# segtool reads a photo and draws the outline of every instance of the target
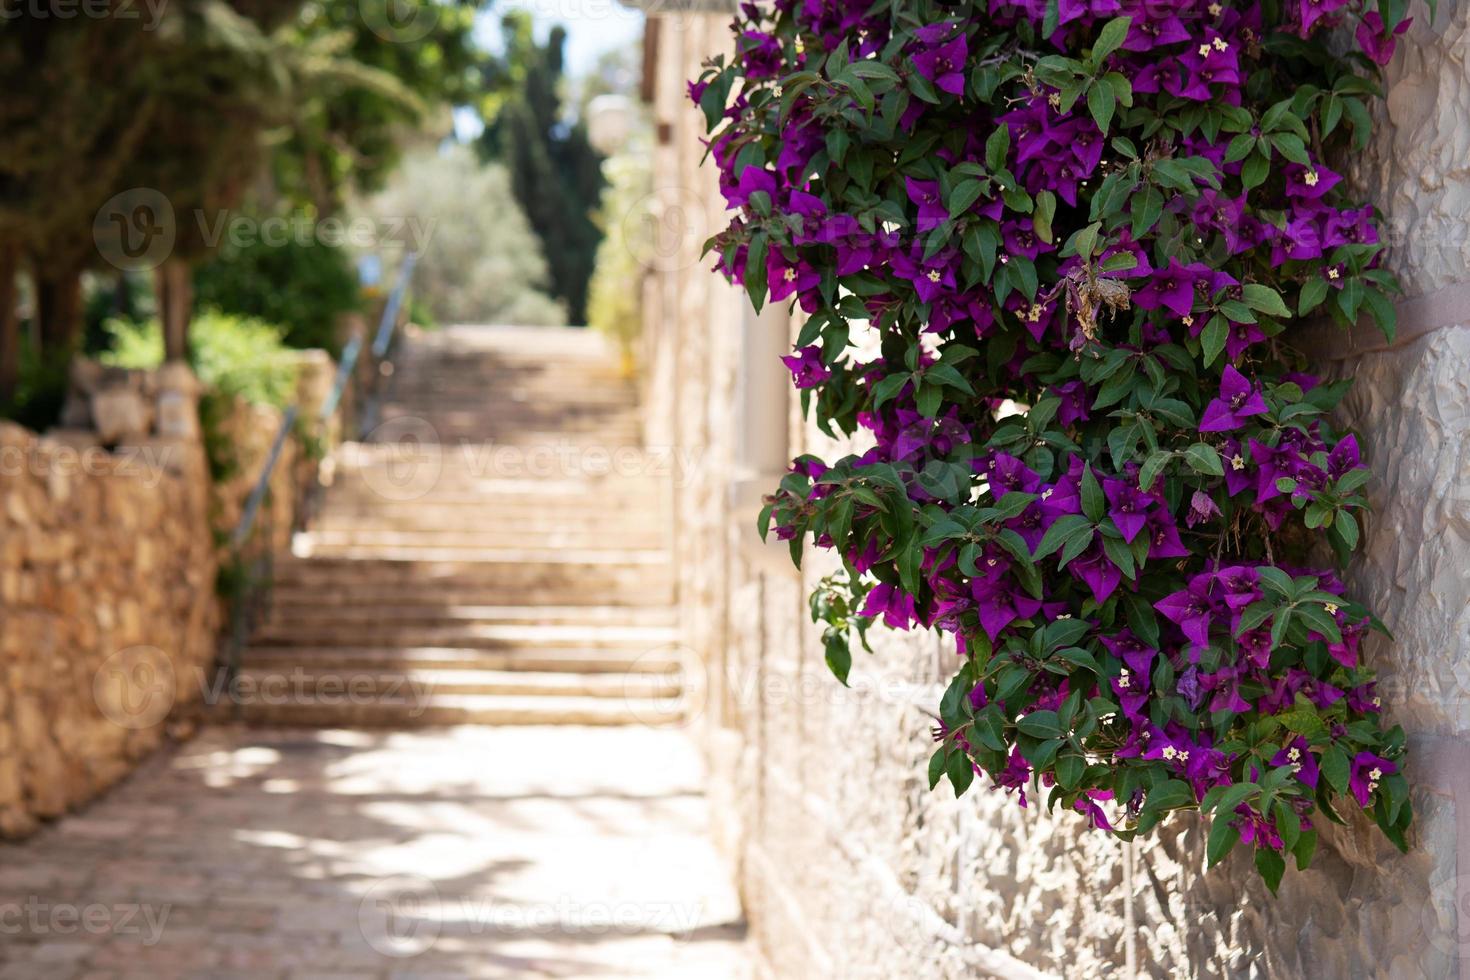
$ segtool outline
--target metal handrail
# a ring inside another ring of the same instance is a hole
[[[283,452],[285,443],[300,417],[300,405],[291,405],[286,411],[260,473],[247,498],[240,518],[230,538],[231,560],[237,567],[230,609],[231,625],[227,646],[220,659],[227,689],[238,675],[241,656],[258,608],[268,603],[273,586],[273,547],[270,541],[248,575],[244,568],[244,552],[255,528],[258,514],[269,496],[271,478]],[[412,273],[418,258],[417,253],[408,252],[394,287],[386,301],[371,350],[375,361],[383,362],[391,345]],[[324,429],[341,406],[348,385],[354,376],[363,350],[363,338],[356,332],[344,346],[332,388],[317,414],[318,428]],[[264,574],[257,576],[252,572],[263,567]]]

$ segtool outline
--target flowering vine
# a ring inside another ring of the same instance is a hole
[[[845,568],[812,596],[832,669],[845,682],[851,661],[848,637],[879,617],[893,629],[936,628],[954,635],[961,659],[941,704],[929,779],[965,793],[977,772],[1027,806],[1038,793],[1122,839],[1146,832],[1175,809],[1211,812],[1210,864],[1244,841],[1273,891],[1290,855],[1304,868],[1316,848],[1316,821],[1356,804],[1402,849],[1410,818],[1401,729],[1387,727],[1359,646],[1377,622],[1322,560],[1346,561],[1359,541],[1367,473],[1356,441],[1327,418],[1348,385],[1314,378],[1292,340],[1293,321],[1312,314],[1347,324],[1368,316],[1392,334],[1394,278],[1380,266],[1382,244],[1371,208],[1354,206],[1327,161],[1367,143],[1378,72],[1406,25],[1403,0],[1298,0],[1238,5],[1198,0],[777,0],[772,7],[743,4],[734,26],[736,56],[711,60],[689,93],[705,114],[731,222],[708,246],[755,303],[791,301],[807,315],[789,365],[807,411],[828,434],[864,432],[872,448],[832,461],[800,457],[760,515],[800,560],[806,541],[837,553]],[[877,332],[880,353],[861,360],[849,331],[860,322]],[[1326,36],[1345,25],[1357,44],[1344,54]]]

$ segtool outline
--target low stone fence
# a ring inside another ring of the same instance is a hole
[[[215,584],[229,553],[226,545],[269,452],[283,415],[276,409],[226,399],[210,421],[209,436],[231,461],[212,470],[196,408],[197,384],[183,365],[167,365],[155,372],[132,372],[96,386],[86,416],[74,409],[70,427],[42,436],[0,421],[0,837],[24,836],[47,819],[86,803],[128,773],[169,734],[183,736],[208,695],[226,609]],[[261,525],[271,531],[267,546],[284,551],[308,486],[315,480],[317,452],[293,436],[274,473]],[[336,430],[314,424],[336,368],[323,352],[301,352],[297,399],[308,440],[323,448]]]
[[[113,451],[56,438],[41,438],[15,425],[0,422],[0,835],[17,836],[33,830],[39,818],[54,817],[88,800],[128,773],[162,739],[171,707],[197,696],[196,679],[213,658],[220,610],[215,593],[216,562],[208,518],[208,487],[201,447],[194,441],[153,440]]]

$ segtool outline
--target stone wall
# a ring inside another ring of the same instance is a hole
[[[92,799],[126,774],[169,733],[185,734],[200,706],[212,698],[213,665],[228,612],[216,589],[217,570],[230,556],[227,544],[282,421],[280,410],[229,400],[212,423],[213,437],[224,443],[231,465],[213,481],[196,412],[196,382],[181,364],[154,372],[111,373],[107,384],[89,367],[72,372],[86,381],[88,397],[76,399],[69,422],[93,427],[63,429],[45,438],[0,421],[0,838],[27,835],[43,819],[55,817]],[[306,489],[316,478],[315,458],[294,435],[286,444],[259,521],[266,546],[286,549]],[[297,396],[306,428],[325,447],[338,429],[314,424],[336,368],[325,352],[300,352]],[[98,424],[124,443],[113,450],[101,447]]]
[[[198,696],[197,675],[214,657],[219,611],[214,588],[216,567],[207,514],[207,479],[199,443],[156,440],[111,452],[77,439],[40,438],[10,423],[0,423],[0,836],[17,836],[33,830],[38,819],[53,817],[88,801],[127,773],[162,738],[169,709]]]
[[[1275,899],[1258,882],[1243,848],[1206,876],[1202,820],[1176,820],[1154,838],[1129,847],[981,785],[959,801],[925,786],[931,716],[954,657],[935,637],[878,633],[876,657],[856,656],[850,692],[832,681],[804,604],[819,568],[796,574],[783,552],[763,549],[752,532],[760,491],[779,478],[743,429],[769,405],[750,401],[777,365],[752,339],[752,318],[740,294],[710,272],[699,247],[724,222],[712,168],[700,168],[702,121],[683,93],[704,58],[729,46],[728,13],[662,13],[648,69],[659,131],[652,218],[662,237],[644,286],[649,444],[678,446],[702,463],[675,497],[683,640],[704,673],[705,695],[695,724],[709,759],[718,835],[737,871],[753,939],[776,978],[1123,977],[1470,977],[1470,874],[1456,863],[1470,832],[1470,580],[1465,571],[1470,553],[1470,289],[1450,284],[1467,278],[1464,225],[1470,193],[1464,109],[1467,11],[1447,3],[1433,29],[1423,8],[1393,67],[1383,132],[1359,177],[1395,219],[1423,229],[1394,254],[1415,299],[1402,305],[1402,342],[1387,350],[1363,334],[1328,334],[1315,342],[1324,364],[1359,381],[1343,412],[1371,449],[1377,513],[1349,582],[1394,628],[1399,640],[1373,650],[1394,718],[1412,734],[1410,773],[1418,822],[1413,853],[1399,856],[1365,820],[1325,831],[1313,869],[1288,873]],[[789,397],[781,458],[829,448],[803,426]]]

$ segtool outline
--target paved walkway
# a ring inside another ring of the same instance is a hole
[[[732,980],[748,977],[737,898],[710,843],[697,754],[681,732],[643,728],[462,728],[413,732],[207,729],[193,742],[157,756],[101,801],[20,844],[0,846],[0,978],[343,978],[429,977]]]

